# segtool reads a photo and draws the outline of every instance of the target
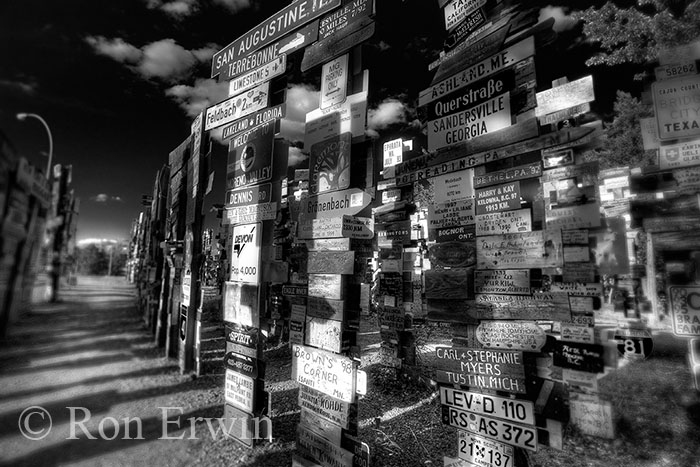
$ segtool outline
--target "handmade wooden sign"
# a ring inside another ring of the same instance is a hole
[[[425,287],[425,298],[446,299],[466,299],[471,298],[470,294],[473,270],[472,268],[456,268],[454,269],[432,270],[424,271]]]
[[[258,287],[250,284],[244,284],[233,282],[225,282],[223,298],[224,321],[235,323],[246,326],[253,326],[257,327],[259,324],[258,299]]]
[[[354,239],[367,240],[373,238],[375,234],[374,229],[374,222],[372,218],[344,215],[342,217],[341,233],[343,237]]]
[[[590,256],[590,248],[587,246],[571,246],[565,245],[563,250],[564,254],[564,262],[568,264],[574,262],[587,262],[591,259]]]
[[[372,19],[365,17],[356,22],[351,23],[347,27],[340,29],[337,33],[306,48],[301,66],[301,71],[305,72],[317,65],[321,64],[325,59],[339,55],[345,52],[369,39],[374,35],[375,29],[375,23]]]
[[[474,289],[477,294],[531,294],[531,279],[530,270],[526,269],[518,269],[516,270],[479,270],[475,271],[475,278]]]
[[[332,274],[309,274],[308,279],[308,292],[309,296],[333,299],[341,299],[345,298],[345,285],[344,276]]]
[[[227,368],[225,372],[225,402],[235,407],[249,413],[253,413],[255,408],[255,394],[256,388],[255,379]]]
[[[562,279],[564,283],[591,283],[595,280],[596,268],[595,263],[588,262],[590,258],[588,247],[578,247],[586,250],[586,254],[584,255],[582,250],[580,251],[581,255],[576,257],[583,259],[585,256],[585,262],[575,263],[568,262],[572,260],[567,259],[567,249],[572,247],[565,247],[565,264],[562,273]]]
[[[234,63],[238,59],[247,55],[263,47],[300,28],[311,21],[332,11],[341,4],[341,0],[330,0],[323,2],[318,2],[310,0],[303,0],[293,3],[284,8],[235,40],[218,52],[212,58],[212,70],[211,77],[217,76],[227,64]],[[305,38],[302,34],[301,39]]]
[[[271,201],[272,187],[270,183],[258,185],[228,191],[226,197],[226,207],[230,208],[254,205],[264,203],[268,203]]]
[[[314,317],[307,317],[306,321],[305,344],[307,345],[337,353],[342,352],[344,347],[343,338],[343,325],[341,321],[327,319]]]
[[[349,55],[345,54],[330,61],[324,64],[322,68],[322,73],[320,97],[320,108],[324,109],[344,102],[347,96],[348,78],[348,59]]]
[[[580,79],[537,93],[537,104],[536,113],[537,117],[542,117],[548,114],[586,103],[591,102],[595,100],[593,85],[593,77],[590,75]]]
[[[532,231],[532,217],[530,208],[524,208],[501,212],[495,212],[477,215],[476,218],[476,235],[482,236],[487,235],[497,235]]]
[[[470,14],[476,11],[487,3],[487,0],[473,0],[465,2],[460,0],[451,0],[444,5],[443,11],[445,19],[445,27],[447,31],[457,26],[462,21],[466,19]]]
[[[257,112],[253,113],[248,116],[235,121],[229,125],[225,126],[222,130],[222,139],[225,140],[239,135],[244,132],[252,130],[259,126],[270,123],[275,125],[275,130],[280,119],[286,116],[286,104],[283,103],[276,106],[268,107]]]
[[[700,336],[700,287],[689,287],[673,286],[669,288],[671,311],[673,319],[673,333],[678,336],[693,337]]]
[[[546,336],[544,332],[535,322],[517,321],[482,321],[477,328],[476,335],[477,339],[485,348],[508,349],[535,352],[539,351],[544,345],[546,341]]]
[[[307,240],[305,243],[308,251],[345,251],[351,249],[351,240],[348,238],[338,238],[336,239],[317,239]]]
[[[374,13],[374,0],[356,0],[348,1],[346,0],[341,7],[322,17],[319,22],[319,40],[326,39],[341,30],[350,27],[354,24],[365,20]]]
[[[301,384],[317,390],[323,393],[345,402],[353,402],[355,398],[356,364],[352,359],[322,350],[300,345],[292,345],[292,379]]]
[[[206,109],[205,120],[205,131],[209,131],[220,126],[227,124],[267,107],[269,98],[269,82],[265,82],[248,91],[243,94],[232,97],[224,101]]]
[[[301,408],[311,411],[320,416],[338,425],[342,428],[348,429],[350,426],[352,415],[354,411],[354,406],[349,403],[341,401],[309,387],[305,385],[299,385],[299,397],[298,401]]]
[[[305,215],[311,218],[330,217],[340,217],[344,215],[356,215],[371,203],[372,199],[371,195],[361,189],[355,188],[349,189],[321,194],[302,199],[300,203],[300,212]]]
[[[613,417],[613,412],[611,403],[607,401],[594,401],[574,399],[570,401],[570,422],[585,434],[610,439],[615,439],[615,427]]]
[[[502,443],[473,434],[466,431],[458,430],[458,453],[459,459],[466,461],[466,465],[459,466],[460,467],[469,467],[472,465],[483,467],[492,467],[509,466],[513,465],[514,453],[514,448],[507,444]],[[444,462],[445,467],[458,467],[455,465]]]
[[[461,410],[511,421],[528,425],[535,425],[535,416],[534,403],[526,400],[520,400],[468,391],[442,386],[439,388],[441,404]]]
[[[246,224],[259,222],[267,220],[271,220],[275,219],[277,211],[277,202],[272,202],[270,203],[264,203],[260,204],[239,206],[225,209],[225,216],[221,223],[225,224]]]
[[[562,232],[562,240],[565,245],[589,245],[589,234],[588,229],[577,229],[575,230],[566,230]]]
[[[429,230],[430,240],[434,240],[439,243],[444,242],[461,241],[461,242],[473,240],[475,239],[474,225],[469,226],[465,226],[441,228]]]
[[[560,321],[568,321],[572,317],[567,293],[537,293],[530,295],[516,295],[476,294],[476,315],[481,319],[536,319]]]
[[[297,237],[301,239],[320,239],[339,238],[343,237],[343,222],[341,217],[323,217],[317,218],[311,217],[301,214],[299,218]]]
[[[442,417],[443,423],[452,426],[505,443],[532,451],[537,451],[537,428],[528,426],[516,424],[510,422],[497,419],[460,410],[453,407],[442,406]]]
[[[282,54],[276,58],[260,67],[229,81],[229,90],[228,94],[230,97],[235,96],[262,83],[270,80],[284,73],[286,69],[286,54]]]
[[[428,257],[431,261],[431,265],[435,266],[451,268],[462,268],[476,264],[475,244],[471,242],[452,241],[452,242],[437,243],[428,247]]]
[[[476,242],[477,250],[477,269],[543,268],[563,266],[563,248],[560,230],[555,231],[540,231],[478,237]]]
[[[499,390],[515,393],[526,393],[525,378],[525,370],[521,351],[489,350],[462,348],[436,347],[437,364],[437,378],[439,382]]]
[[[403,308],[389,306],[385,306],[379,313],[379,323],[380,327],[396,331],[404,330],[405,321]]]
[[[602,373],[604,370],[604,349],[603,345],[561,341],[557,341],[553,349],[554,365],[565,368],[594,373]]]
[[[430,229],[438,228],[453,227],[464,225],[474,224],[475,202],[473,198],[458,199],[460,200],[431,204],[428,207],[428,221]]]
[[[355,255],[355,251],[323,251],[321,252],[309,252],[307,262],[307,272],[315,274],[353,274],[354,270]]]
[[[476,190],[476,215],[507,211],[520,208],[521,201],[520,184],[519,180],[507,184]]]
[[[347,132],[317,143],[311,146],[309,164],[310,170],[309,193],[314,194],[347,189],[350,183],[351,149],[352,134]]]
[[[557,229],[576,229],[586,227],[599,227],[601,222],[600,207],[599,201],[595,200],[587,204],[557,208],[552,207],[551,204],[547,203],[545,212],[546,222],[546,228],[550,230]]]
[[[317,460],[319,464],[325,466],[348,467],[353,467],[353,454],[316,433],[303,425],[297,425],[297,450],[307,456]]]
[[[309,296],[307,300],[307,316],[343,321],[345,319],[346,303],[344,300],[338,300],[326,298]]]
[[[497,171],[480,174],[481,170],[477,170],[476,174],[474,177],[474,188],[481,188],[497,184],[542,176],[542,163],[540,162],[530,164],[511,168]]]

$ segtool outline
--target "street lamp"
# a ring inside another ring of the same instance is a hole
[[[15,116],[19,121],[23,121],[27,118],[30,117],[38,119],[43,125],[47,132],[49,140],[49,148],[46,175],[47,181],[50,177],[52,160],[53,146],[52,134],[50,129],[46,121],[40,116],[36,114],[30,113],[19,113]]]

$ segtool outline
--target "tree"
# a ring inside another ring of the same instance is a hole
[[[637,6],[622,8],[608,1],[600,8],[591,7],[581,12],[572,13],[573,18],[584,22],[583,33],[589,41],[600,44],[601,51],[586,61],[587,65],[592,66],[596,65],[643,64],[656,61],[660,50],[689,43],[700,37],[700,0],[689,1],[685,0],[637,0]]]

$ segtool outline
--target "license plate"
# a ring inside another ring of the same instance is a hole
[[[531,425],[535,425],[534,408],[534,404],[530,401],[525,401],[461,390],[442,386],[440,390],[441,404],[456,408],[512,421]]]
[[[465,460],[478,467],[513,467],[514,447],[491,440],[459,430],[458,449],[458,454],[461,459]]]
[[[536,428],[516,424],[472,413],[459,410],[452,407],[443,406],[442,411],[443,423],[452,426],[463,429],[475,434],[533,451],[537,450],[537,432]]]

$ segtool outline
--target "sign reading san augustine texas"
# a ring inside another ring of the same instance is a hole
[[[525,371],[522,351],[488,350],[462,348],[436,347],[436,354],[438,362],[437,380],[440,382],[465,386],[486,388],[514,393],[526,393]]]
[[[318,17],[331,11],[341,4],[341,0],[300,0],[291,4],[278,12],[235,40],[212,57],[212,70],[211,77],[217,76],[223,67],[239,58],[257,50],[267,45]]]

